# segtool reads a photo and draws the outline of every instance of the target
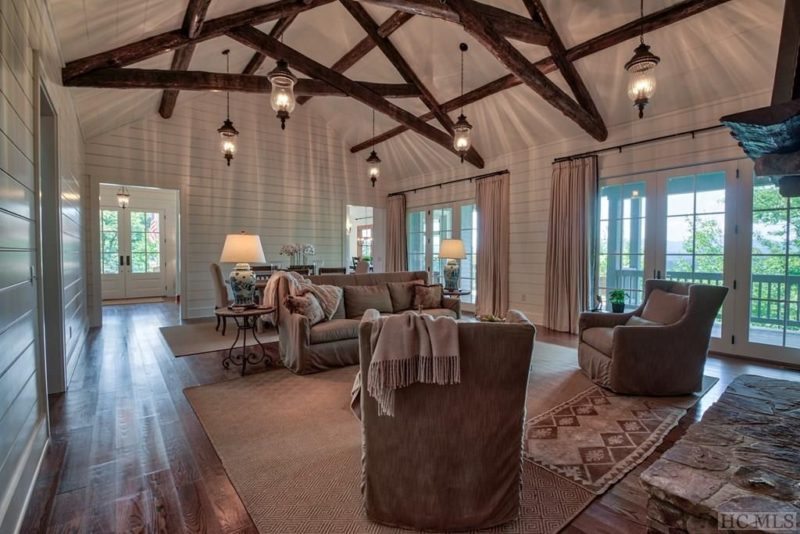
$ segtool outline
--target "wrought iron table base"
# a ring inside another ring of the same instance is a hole
[[[256,334],[256,316],[233,316],[235,322],[237,327],[237,335],[232,345],[228,351],[228,355],[223,359],[222,363],[225,369],[229,369],[231,364],[241,367],[241,375],[244,376],[248,364],[253,365],[265,362],[265,366],[271,366],[271,361],[267,356],[263,345],[258,338]],[[247,339],[247,330],[251,331],[252,335],[261,351],[260,356],[252,351],[248,352]],[[236,346],[239,340],[242,336],[241,352],[235,352]]]

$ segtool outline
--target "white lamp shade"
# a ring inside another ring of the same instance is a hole
[[[446,239],[441,242],[439,253],[439,257],[446,259],[465,259],[466,257],[465,249],[463,241],[459,239]]]
[[[260,238],[260,236],[241,233],[239,234],[228,234],[226,238],[220,260],[221,263],[264,263],[266,262]]]

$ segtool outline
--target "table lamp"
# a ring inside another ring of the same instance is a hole
[[[254,263],[265,263],[265,257],[259,235],[252,235],[241,232],[240,234],[227,234],[219,263],[236,263],[229,276],[230,285],[234,298],[234,306],[252,307],[256,304],[253,299],[255,291],[256,277],[249,264]]]
[[[465,259],[466,255],[463,241],[459,239],[446,239],[441,242],[439,253],[439,257],[448,260],[444,267],[445,289],[454,291],[459,289],[460,266],[460,260]]]

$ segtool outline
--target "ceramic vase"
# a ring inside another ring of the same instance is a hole
[[[256,278],[255,274],[251,269],[248,263],[238,263],[230,273],[229,280],[232,293],[234,297],[234,305],[239,306],[250,307],[255,306],[254,298]]]
[[[445,289],[447,290],[454,291],[459,289],[460,267],[458,260],[449,259],[445,265],[443,271],[445,282]]]

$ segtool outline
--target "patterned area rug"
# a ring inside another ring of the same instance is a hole
[[[717,382],[716,378],[704,376],[701,393],[689,396],[656,398],[618,395],[597,386],[592,386],[570,399],[527,421],[525,432],[524,455],[532,462],[578,484],[583,488],[597,495],[601,494],[650,455],[688,410]]]

